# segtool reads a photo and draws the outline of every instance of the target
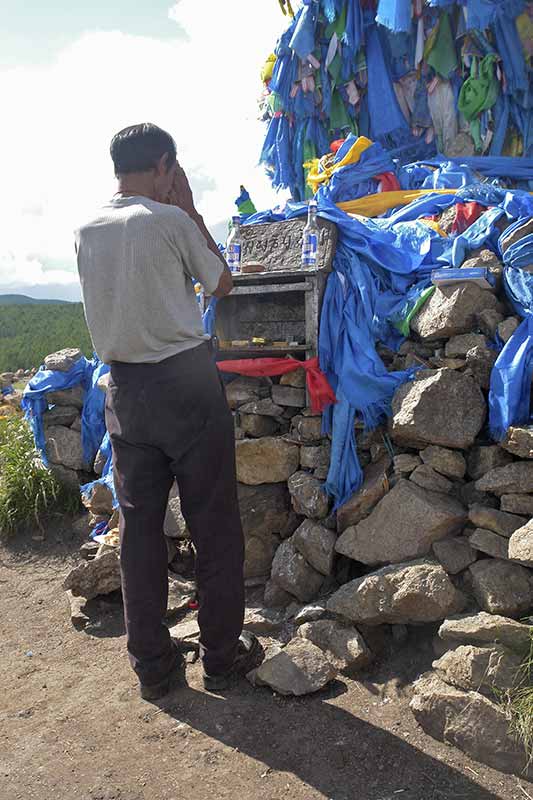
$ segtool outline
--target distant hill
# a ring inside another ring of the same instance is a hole
[[[84,316],[82,304],[56,301],[36,301],[26,298],[29,302],[16,302],[6,303],[5,295],[0,297],[1,310],[0,317],[0,373],[22,369],[38,368],[43,362],[46,355],[67,347],[79,347],[87,357],[92,357],[92,347]]]
[[[38,305],[65,304],[69,302],[67,301],[48,299],[38,299],[18,294],[4,294],[0,296],[0,305],[29,305],[40,304]]]

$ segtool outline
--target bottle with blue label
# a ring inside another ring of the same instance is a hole
[[[240,216],[232,216],[232,229],[228,237],[226,245],[226,260],[231,273],[237,274],[241,272],[242,238],[240,228]]]
[[[310,200],[308,210],[308,220],[303,232],[302,249],[302,268],[312,268],[316,267],[318,260],[318,244],[319,232],[317,220],[317,204],[315,200]]]

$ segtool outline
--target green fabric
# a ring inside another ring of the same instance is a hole
[[[470,75],[463,84],[460,91],[458,101],[458,108],[470,125],[470,132],[477,152],[481,151],[483,146],[481,136],[480,117],[481,113],[493,107],[497,100],[500,88],[495,72],[494,65],[498,58],[497,54],[489,54],[483,58],[477,68],[477,59],[473,61]]]
[[[353,131],[354,123],[347,110],[343,100],[338,90],[336,88],[332,93],[330,117],[330,133],[339,130],[348,129]]]
[[[238,209],[240,214],[244,215],[248,215],[255,214],[257,210],[253,202],[249,199],[238,205]]]
[[[324,34],[326,39],[330,40],[333,34],[335,32],[340,40],[344,34],[346,29],[346,24],[347,14],[346,5],[344,5],[343,9],[338,17],[331,23],[327,25],[326,29]]]
[[[427,54],[427,63],[442,77],[447,79],[450,75],[458,66],[458,61],[455,44],[450,21],[449,14],[444,11],[440,17],[433,35],[428,38],[428,48],[430,38],[432,45]]]
[[[338,51],[329,66],[328,71],[332,77],[332,81],[335,86],[339,83],[342,67],[342,59]]]
[[[303,151],[303,160],[304,164],[312,161],[317,158],[317,153],[315,143],[307,138],[304,142]],[[304,167],[305,195],[305,199],[311,199],[313,196],[313,190],[307,183],[307,177],[310,169]]]
[[[399,330],[400,333],[406,337],[409,336],[410,330],[410,323],[413,318],[434,292],[436,288],[435,286],[430,286],[422,292],[415,303],[407,313],[403,320],[395,323],[395,327]]]

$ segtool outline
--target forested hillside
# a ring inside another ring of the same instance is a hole
[[[79,347],[88,357],[92,356],[91,340],[87,329],[81,303],[47,305],[35,304],[21,305],[2,305],[0,312],[0,372],[39,367],[47,354],[68,347]]]

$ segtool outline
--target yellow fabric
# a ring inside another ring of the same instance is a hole
[[[447,238],[448,234],[442,229],[438,222],[430,219],[421,218],[420,221],[437,232],[441,237]]]
[[[457,190],[449,189],[426,189],[424,190],[403,190],[379,193],[360,198],[356,200],[344,202],[337,204],[340,209],[353,216],[358,215],[369,217],[376,217],[395,207],[406,205],[416,200],[425,195],[433,193],[446,194],[456,193]]]
[[[320,159],[314,159],[305,163],[304,168],[308,169],[307,182],[315,193],[318,189],[320,184],[329,182],[332,175],[335,171],[349,164],[355,164],[359,161],[361,154],[374,143],[366,137],[360,135],[341,161],[335,164],[330,164],[333,155],[328,154]]]
[[[264,84],[271,80],[273,72],[274,67],[277,60],[275,54],[271,54],[267,59],[261,71],[261,79]]]

